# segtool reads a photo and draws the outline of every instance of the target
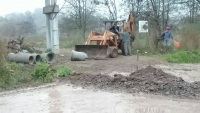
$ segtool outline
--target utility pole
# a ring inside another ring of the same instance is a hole
[[[45,0],[45,7],[43,7],[43,14],[47,15],[46,16],[46,37],[47,49],[51,49],[54,53],[59,54],[60,50],[59,49],[59,42],[58,29],[58,25],[57,14],[59,11],[59,7],[60,6],[56,5],[56,0]]]

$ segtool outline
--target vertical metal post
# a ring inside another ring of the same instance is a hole
[[[137,72],[139,69],[139,50],[137,50]]]
[[[46,14],[46,23],[47,29],[46,27],[47,31],[46,29],[47,33],[46,31],[47,48],[48,49],[50,48],[54,53],[59,54],[60,50],[59,49],[59,43],[58,28],[58,22],[56,14],[57,16],[57,12],[54,12],[54,10],[52,10],[52,12]],[[55,6],[56,0],[45,0],[45,6],[52,6],[54,7],[53,9],[55,8],[56,4]]]
[[[51,39],[50,26],[50,17],[51,19],[50,14],[45,14],[46,16],[46,39],[47,49],[50,49],[51,47]],[[45,6],[49,6],[50,4],[50,0],[45,0]]]

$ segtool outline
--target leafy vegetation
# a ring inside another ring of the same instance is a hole
[[[0,67],[0,71],[2,72],[0,78],[0,92],[3,89],[8,89],[17,87],[23,84],[27,84],[26,83],[30,84],[31,81],[32,83],[32,76],[30,74],[31,70],[32,72],[32,67],[27,67],[27,66],[23,64],[11,63],[6,63],[5,62],[4,67]]]
[[[63,77],[70,75],[72,72],[72,71],[68,66],[62,65],[58,67],[57,71],[57,75]]]
[[[42,80],[44,82],[52,82],[52,81],[54,77],[54,73],[51,69],[49,64],[47,63],[41,62],[43,63],[38,63],[36,64],[32,75],[34,79],[35,78],[37,80]]]
[[[0,77],[0,91],[2,90],[15,88],[18,87],[25,85],[27,85],[26,86],[31,84],[32,85],[44,83],[49,83],[53,81],[56,77],[56,75],[60,77],[65,77],[71,74],[72,72],[72,71],[68,66],[62,65],[55,69],[48,64],[41,62],[43,63],[39,63],[34,66],[32,66],[16,63],[5,63],[5,65],[4,66],[0,65],[0,72],[1,70]],[[57,71],[54,70],[57,69]],[[33,74],[30,74],[31,73]]]
[[[174,63],[199,63],[200,61],[200,51],[185,51],[179,50],[181,51],[178,51],[174,53],[169,53],[164,55],[164,58],[168,61]]]
[[[10,84],[11,79],[11,75],[10,70],[6,67],[5,62],[5,51],[6,53],[3,41],[0,40],[0,51],[1,49],[0,54],[0,89],[3,88],[4,88],[8,85]]]

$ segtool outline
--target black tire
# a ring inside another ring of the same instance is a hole
[[[110,55],[111,58],[116,58],[118,55],[118,49],[116,48],[111,48]]]

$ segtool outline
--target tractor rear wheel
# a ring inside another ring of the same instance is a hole
[[[118,49],[116,48],[110,48],[110,57],[112,58],[116,58],[118,55]]]

